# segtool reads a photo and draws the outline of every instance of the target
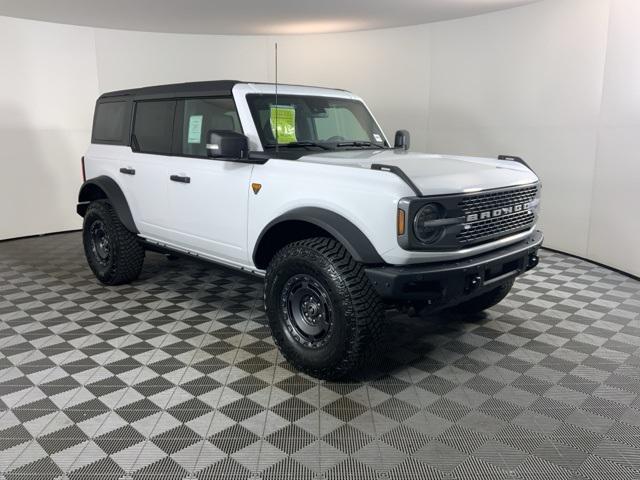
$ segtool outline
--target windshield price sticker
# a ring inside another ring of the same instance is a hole
[[[287,106],[271,106],[270,113],[270,118],[272,133],[279,144],[285,144],[297,141],[295,123],[295,107]]]

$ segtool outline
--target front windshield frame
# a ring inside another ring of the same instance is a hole
[[[382,130],[373,116],[364,103],[357,99],[343,97],[306,94],[280,94],[276,97],[275,93],[252,93],[245,96],[254,125],[264,151],[276,149],[276,144],[270,117],[272,108],[294,106],[297,113],[299,107],[309,115],[296,118],[296,131],[299,121],[304,122],[300,137],[291,142],[289,137],[285,142],[281,138],[277,146],[283,149],[298,149],[305,150],[317,148],[321,150],[366,149],[385,149],[390,147]],[[323,117],[314,117],[310,105],[327,102],[331,108],[346,107],[362,129],[361,136],[357,138],[335,138],[331,140],[318,137],[317,124],[312,120]]]

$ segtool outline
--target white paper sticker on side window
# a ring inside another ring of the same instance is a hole
[[[201,115],[194,115],[189,117],[188,139],[187,140],[189,144],[194,144],[201,143],[202,126],[203,116]]]
[[[375,141],[378,142],[382,142],[382,138],[379,134],[375,133],[373,135]]]

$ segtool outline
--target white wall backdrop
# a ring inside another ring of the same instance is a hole
[[[432,25],[432,64],[431,105],[428,126],[429,148],[434,151],[496,156],[501,153],[522,156],[543,179],[543,225],[548,245],[584,256],[587,251],[598,125],[605,55],[609,5],[601,0],[564,0],[538,4],[485,16]]]
[[[279,41],[279,81],[346,88],[363,96],[390,137],[397,128],[409,128],[415,149],[444,153],[459,153],[492,156],[504,153],[522,155],[542,177],[544,186],[543,223],[546,245],[640,274],[640,215],[632,215],[640,179],[640,73],[640,3],[636,0],[547,0],[535,4],[471,18],[412,27],[363,32],[304,36],[225,36],[164,34],[67,27],[23,20],[0,18],[0,51],[10,67],[0,80],[0,135],[4,145],[0,159],[22,183],[0,176],[0,239],[79,227],[80,221],[72,211],[79,178],[77,161],[88,141],[92,110],[97,92],[161,83],[224,78],[261,81],[274,80],[273,43]],[[27,120],[13,121],[15,114]],[[52,98],[49,92],[63,92]]]
[[[431,49],[430,106],[427,131],[428,149],[437,152],[496,156],[501,153],[520,155],[528,161],[543,180],[543,207],[542,222],[547,246],[586,257],[640,275],[640,215],[630,211],[637,201],[640,184],[640,48],[640,2],[632,0],[548,0],[492,14],[430,25]]]
[[[637,210],[640,197],[640,2],[636,0],[614,0],[611,5],[610,23],[603,89],[602,106],[599,118],[595,174],[591,203],[591,219],[587,256],[597,261],[640,275],[640,214]]]
[[[279,38],[279,78],[294,83],[324,85],[350,90],[364,98],[392,143],[394,132],[399,128],[411,129],[413,149],[424,151],[427,145],[427,135],[426,126],[429,109],[430,64],[429,59],[429,27],[422,26],[342,34],[287,37]],[[273,62],[269,62],[270,75],[272,79]]]
[[[101,91],[107,91],[128,88],[132,86],[209,79],[233,79],[255,81],[275,81],[274,45],[277,40],[279,51],[279,82],[288,83],[307,84],[349,89],[364,97],[387,133],[392,135],[398,125],[408,128],[413,127],[413,143],[416,148],[425,149],[426,143],[429,87],[428,26],[337,34],[275,37],[267,36],[225,36],[164,34],[109,30],[95,30],[99,86]]]
[[[0,239],[78,228],[80,224],[73,207],[82,180],[80,158],[90,135],[93,103],[98,92],[93,29],[67,26],[0,17],[0,200]]]

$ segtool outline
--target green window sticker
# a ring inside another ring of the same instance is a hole
[[[271,106],[270,113],[270,122],[273,136],[276,138],[278,143],[283,144],[297,141],[295,124],[295,108],[290,106]]]
[[[189,124],[187,140],[189,144],[197,144],[201,143],[202,127],[203,119],[203,115],[193,115],[189,117]]]

